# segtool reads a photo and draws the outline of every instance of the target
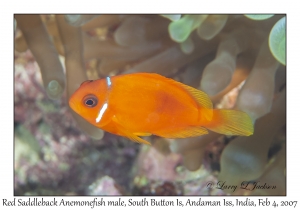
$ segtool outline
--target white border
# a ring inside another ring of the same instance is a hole
[[[239,0],[231,1],[191,1],[187,0],[181,1],[159,1],[155,0],[149,1],[86,1],[82,2],[78,1],[38,1],[26,0],[24,1],[3,1],[1,5],[0,22],[1,20],[1,34],[0,39],[1,45],[1,87],[1,106],[0,111],[1,121],[1,134],[0,171],[1,177],[0,186],[0,203],[1,209],[8,209],[9,207],[2,208],[2,198],[13,199],[13,110],[14,106],[13,101],[13,20],[13,13],[165,13],[252,13],[287,13],[287,88],[288,92],[287,97],[287,168],[287,197],[270,197],[269,199],[280,201],[281,200],[299,200],[298,190],[300,190],[299,173],[299,131],[300,88],[299,83],[299,55],[299,40],[300,36],[299,31],[299,21],[300,19],[297,1],[274,1],[268,0],[263,1],[259,0],[243,1]],[[80,197],[76,197],[76,200],[87,200],[84,198]],[[143,207],[143,209],[153,209],[153,207]],[[221,199],[225,198],[212,197],[212,199]],[[69,200],[74,200],[74,198],[68,196]],[[81,207],[71,207],[78,210]],[[235,199],[235,197],[231,197],[227,199]],[[45,199],[51,199],[50,196]],[[239,200],[243,197],[237,197]],[[255,199],[254,196],[249,199]],[[161,209],[164,207],[155,207]],[[297,207],[299,209],[300,202]]]

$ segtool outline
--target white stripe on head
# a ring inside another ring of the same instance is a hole
[[[96,119],[96,123],[99,123],[102,117],[108,106],[108,105],[109,104],[105,103],[99,112],[98,117]]]
[[[105,102],[100,110],[97,118],[96,119],[96,123],[99,123],[108,106],[108,101],[107,103],[108,97],[106,101],[107,102]],[[108,89],[110,89],[111,83],[112,85],[110,77],[106,77],[106,78]]]
[[[106,77],[108,87],[111,86],[111,82],[110,77]]]

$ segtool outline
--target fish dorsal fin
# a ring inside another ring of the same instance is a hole
[[[199,107],[199,121],[208,122],[213,118],[213,106],[211,101],[208,95],[202,91],[199,90],[179,82],[169,78],[162,76],[158,74],[152,73],[142,73],[146,75],[144,76],[150,77],[161,80],[165,80],[166,81],[170,84],[181,87],[182,88],[188,92],[195,100],[197,103]]]
[[[200,107],[207,109],[213,109],[213,106],[211,101],[208,95],[202,91],[199,90],[184,84],[169,78],[163,76],[155,73],[140,73],[149,78],[153,78],[161,80],[164,80],[171,84],[182,87],[184,89],[195,99]]]
[[[206,109],[213,109],[213,106],[211,101],[208,95],[202,91],[199,90],[194,88],[178,82],[181,86],[191,94],[196,100],[200,106]]]
[[[161,136],[165,138],[184,138],[200,136],[208,133],[207,129],[203,128],[205,127],[195,126],[189,126],[191,127],[180,128],[176,128],[176,131],[172,130],[164,130],[154,134]]]
[[[151,145],[149,142],[141,138],[130,132],[125,128],[121,125],[115,115],[112,119],[115,123],[115,125],[122,134],[124,136],[135,142],[144,144]]]
[[[208,95],[205,93],[199,90],[183,84],[178,82],[184,89],[190,93],[192,97],[196,100],[198,105],[199,105],[199,113],[198,120],[202,122],[208,122],[212,120],[213,116],[213,106],[211,101]]]

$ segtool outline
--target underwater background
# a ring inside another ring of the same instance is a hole
[[[286,195],[286,68],[285,64],[286,20],[285,15],[193,15],[15,15],[14,45],[15,49],[14,90],[14,195],[228,195]],[[241,110],[249,114],[255,125],[254,135],[247,137],[225,136],[211,132],[207,135],[184,139],[166,139],[154,136],[148,137],[153,146],[136,144],[125,138],[104,132],[88,123],[69,109],[67,100],[84,80],[135,72],[152,72],[166,76],[206,92],[211,98],[216,108]],[[267,186],[260,189],[255,186]],[[235,190],[231,186],[238,186]]]

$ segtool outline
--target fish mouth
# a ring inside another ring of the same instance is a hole
[[[73,112],[74,111],[76,114],[80,115],[80,105],[79,107],[77,103],[76,102],[76,101],[70,99],[69,102],[69,106]]]
[[[72,110],[76,112],[75,109],[76,111],[76,104],[72,99],[72,97],[69,101],[69,105]]]

